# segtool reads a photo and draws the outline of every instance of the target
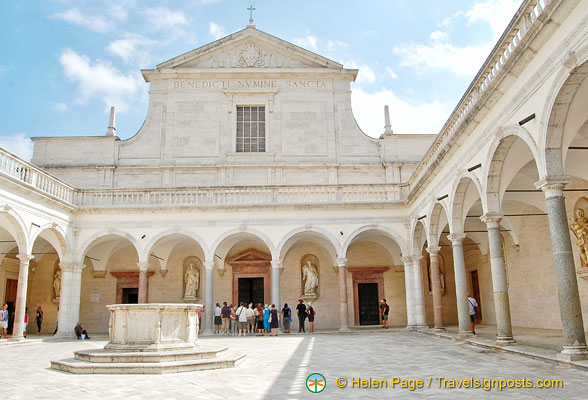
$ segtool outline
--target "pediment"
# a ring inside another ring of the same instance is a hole
[[[245,251],[234,256],[227,260],[229,264],[244,262],[250,263],[251,262],[267,262],[271,261],[271,255],[266,254],[261,252],[254,249],[250,249]]]
[[[157,69],[175,69],[226,68],[321,68],[342,69],[342,65],[319,55],[251,27],[247,28],[158,65]]]

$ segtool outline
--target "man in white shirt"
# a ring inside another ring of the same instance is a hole
[[[469,315],[470,313],[470,325],[472,333],[475,335],[475,322],[477,314],[477,311],[479,306],[475,298],[471,297],[468,293]]]
[[[244,336],[246,335],[247,321],[247,310],[246,305],[243,301],[242,303],[241,301],[240,306],[236,311],[237,319],[238,320],[239,336],[243,335]]]
[[[254,314],[253,305],[251,302],[246,310],[247,322],[247,331],[252,334],[253,334],[255,329],[254,324]]]

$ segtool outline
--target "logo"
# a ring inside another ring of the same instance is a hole
[[[314,393],[320,393],[325,389],[326,385],[326,378],[322,374],[316,373],[311,373],[306,379],[306,386],[309,392]]]

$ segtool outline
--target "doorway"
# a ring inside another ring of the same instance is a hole
[[[121,303],[124,304],[138,304],[138,288],[122,288],[122,296]]]
[[[378,325],[380,322],[379,318],[378,283],[358,283],[358,297],[359,319],[360,325]]]
[[[482,320],[482,308],[481,301],[479,283],[478,276],[478,272],[479,271],[475,270],[470,272],[472,285],[472,295],[476,300],[478,304],[478,308],[476,316],[476,324],[480,324]]]
[[[251,303],[256,304],[260,303],[264,304],[264,277],[257,277],[255,278],[238,278],[238,303],[243,302],[247,304]]]
[[[5,296],[5,302],[8,306],[8,317],[9,315],[7,333],[12,335],[13,329],[14,320],[15,312],[15,308],[17,293],[18,284],[18,280],[14,279],[6,279]]]

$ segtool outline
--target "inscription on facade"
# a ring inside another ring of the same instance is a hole
[[[319,80],[173,80],[173,89],[238,89],[249,88],[253,89],[260,88],[266,88],[311,89],[319,89],[327,87],[325,81]]]

